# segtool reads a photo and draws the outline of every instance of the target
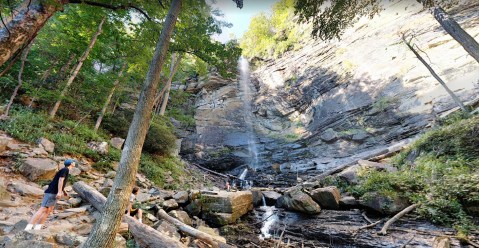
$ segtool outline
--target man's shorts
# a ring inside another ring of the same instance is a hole
[[[138,209],[133,209],[135,210],[130,210],[130,216],[133,217],[138,213]],[[126,214],[129,212],[126,210],[125,213]]]
[[[46,207],[46,208],[54,206],[57,200],[56,198],[56,194],[45,193],[41,204],[41,207]]]

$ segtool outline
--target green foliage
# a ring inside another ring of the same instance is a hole
[[[161,116],[155,116],[152,121],[144,143],[143,150],[153,154],[164,155],[170,154],[176,148],[176,138],[173,132],[174,128],[169,119]],[[133,112],[129,111],[119,111],[114,115],[106,115],[103,122],[103,127],[114,135],[125,138],[127,137],[130,124],[133,117]]]
[[[148,152],[152,154],[167,155],[172,153],[176,147],[176,138],[173,132],[173,127],[171,123],[167,118],[164,117],[160,118],[159,116],[154,118],[154,121],[151,123],[150,128],[146,137],[144,145],[143,150]]]
[[[171,157],[153,156],[146,154],[142,154],[140,164],[139,170],[144,174],[157,185],[166,189],[177,189],[181,184],[179,178],[182,174],[184,165],[182,163],[179,159],[175,157]],[[167,179],[170,175],[174,180],[174,182],[168,182]]]
[[[294,17],[294,0],[283,0],[275,4],[274,4],[271,16],[262,13],[254,17],[253,18],[248,29],[241,40],[240,46],[243,50],[243,55],[248,57],[275,58],[287,51],[293,49],[300,41],[303,37],[298,24],[293,21]]]
[[[167,108],[166,115],[171,117],[181,122],[183,126],[188,127],[193,127],[195,124],[194,113],[195,115],[195,108],[190,106],[189,102],[194,96],[189,93],[183,91],[175,90],[170,91],[170,99]]]
[[[38,114],[26,109],[13,110],[9,120],[0,122],[0,129],[4,130],[15,138],[32,143],[36,142],[39,138],[44,137],[55,143],[55,152],[62,154],[83,155],[96,160],[101,156],[87,147],[87,143],[91,141],[102,141],[106,139],[106,135],[100,133],[96,133],[92,131],[91,127],[82,124],[78,124],[72,121],[66,120],[61,120],[49,121],[47,114]]]
[[[385,110],[389,107],[398,103],[399,102],[399,98],[395,97],[383,97],[373,103],[372,106],[373,110],[378,111],[380,112]]]
[[[479,191],[477,185],[479,185],[479,145],[479,115],[468,119],[452,117],[448,120],[444,121],[445,125],[427,133],[409,148],[396,156],[392,161],[398,168],[398,172],[389,172],[364,170],[360,172],[360,181],[358,185],[352,186],[346,186],[342,185],[343,189],[358,197],[365,195],[369,192],[377,192],[383,195],[398,195],[404,197],[415,203],[421,203],[417,210],[419,215],[436,223],[452,226],[462,233],[468,233],[474,226],[468,211],[467,206],[476,206],[479,202]]]

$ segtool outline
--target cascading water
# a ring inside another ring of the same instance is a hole
[[[252,108],[251,104],[252,100],[252,95],[250,79],[249,63],[248,60],[241,56],[238,62],[238,69],[240,73],[240,78],[239,82],[241,87],[243,104],[243,111],[245,123],[247,129],[248,141],[248,148],[251,158],[249,162],[250,167],[256,170],[258,165],[258,152],[256,144],[256,139],[253,128],[252,117]]]
[[[239,178],[240,180],[244,180],[247,174],[248,170],[246,167],[240,175]]]
[[[262,225],[260,238],[262,239],[266,239],[271,238],[271,236],[270,231],[272,227],[278,220],[278,216],[275,212],[276,209],[275,206],[268,206],[267,207],[265,198],[263,195],[262,200],[263,206],[260,208],[265,211],[263,215],[262,216],[263,225]]]

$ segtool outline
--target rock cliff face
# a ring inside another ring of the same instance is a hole
[[[386,8],[379,16],[372,19],[362,19],[345,33],[340,41],[335,40],[328,42],[317,40],[305,41],[301,49],[284,54],[281,58],[269,62],[254,70],[251,81],[257,92],[253,102],[254,126],[261,164],[269,169],[274,164],[282,170],[323,170],[351,160],[357,155],[415,135],[434,124],[437,118],[455,106],[450,97],[446,92],[401,40],[402,33],[409,37],[436,71],[463,102],[473,102],[479,94],[479,64],[465,52],[463,48],[445,32],[428,11],[423,11],[420,5],[409,1],[399,1]],[[213,78],[210,83],[216,87],[203,87],[197,96],[196,113],[197,126],[195,139],[190,139],[184,147],[184,154],[193,154],[190,158],[215,169],[228,170],[245,163],[251,155],[248,151],[240,90],[237,82],[214,83],[219,79]],[[448,11],[461,26],[477,40],[479,36],[479,6],[471,0]]]

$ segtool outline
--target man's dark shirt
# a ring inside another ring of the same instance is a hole
[[[50,183],[48,187],[45,191],[45,193],[56,194],[58,194],[58,185],[60,177],[62,177],[64,178],[62,190],[64,189],[68,180],[69,173],[69,169],[66,167],[64,167],[56,173],[55,177],[53,179]]]

